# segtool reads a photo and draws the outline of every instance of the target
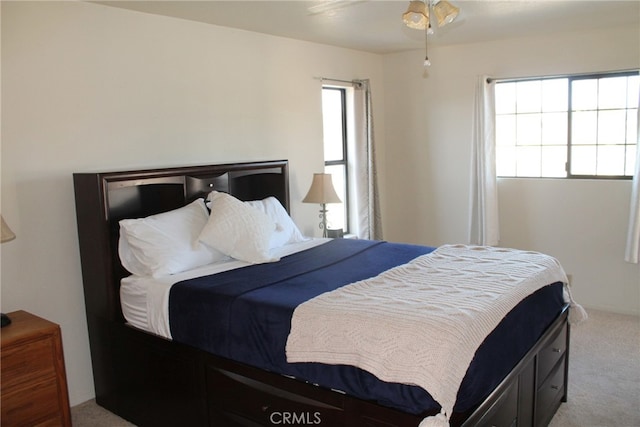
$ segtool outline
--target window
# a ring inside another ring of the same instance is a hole
[[[324,146],[325,172],[332,175],[333,184],[338,195],[343,202],[342,204],[327,204],[327,219],[328,227],[332,229],[338,229],[342,228],[344,233],[348,233],[348,181],[347,142],[347,90],[343,88],[325,86],[322,91]]]
[[[513,177],[614,178],[632,178],[634,170],[637,146],[637,124],[640,83],[638,72],[626,72],[597,75],[589,75],[497,82],[495,87],[496,127],[496,156],[498,176]]]

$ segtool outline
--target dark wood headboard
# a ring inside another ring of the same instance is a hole
[[[118,254],[119,221],[126,218],[138,218],[178,208],[185,205],[199,197],[204,197],[212,190],[228,192],[241,200],[256,200],[271,196],[276,197],[289,212],[288,161],[281,160],[259,162],[166,168],[159,169],[73,174],[75,193],[77,221],[85,298],[88,319],[97,318],[124,322],[121,310],[119,294],[120,280],[129,274],[121,265]]]

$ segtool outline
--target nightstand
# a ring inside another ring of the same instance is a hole
[[[13,323],[0,329],[1,343],[0,385],[2,426],[49,425],[71,426],[71,419],[60,329],[58,325],[24,311],[16,311],[8,314]]]

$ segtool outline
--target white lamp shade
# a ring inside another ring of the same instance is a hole
[[[305,203],[316,203],[320,204],[331,203],[342,203],[334,188],[331,174],[323,173],[314,173],[313,180],[311,186],[306,196],[302,201]]]

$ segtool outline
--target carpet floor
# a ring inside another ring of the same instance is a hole
[[[569,368],[569,389],[568,402],[562,404],[551,422],[549,427],[640,427],[640,317],[617,314],[588,309],[589,319],[585,322],[572,328]],[[73,426],[78,427],[125,427],[133,425],[99,406],[91,400],[71,408]]]

